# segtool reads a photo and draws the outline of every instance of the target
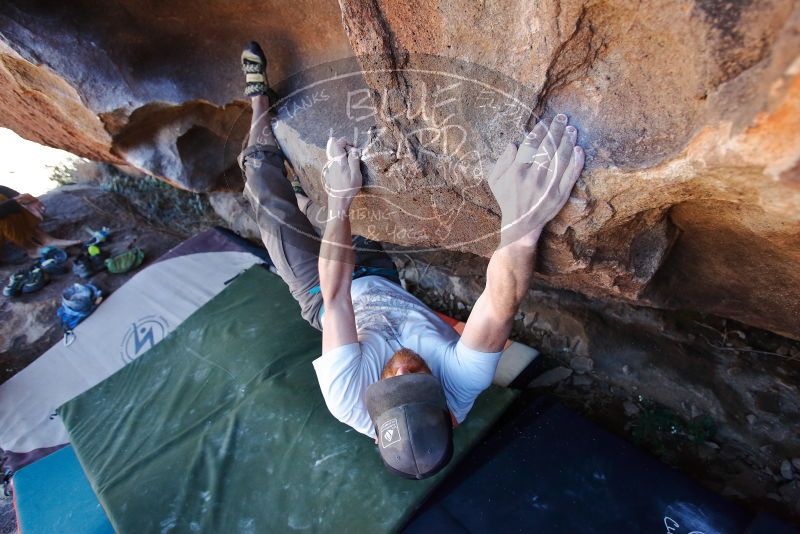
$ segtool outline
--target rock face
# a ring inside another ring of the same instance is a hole
[[[723,3],[706,0],[651,2],[557,0],[466,3],[447,0],[413,2],[359,1],[246,4],[236,1],[200,7],[184,2],[142,4],[125,0],[112,5],[86,0],[56,6],[37,2],[5,1],[0,9],[0,79],[1,123],[29,138],[93,158],[132,165],[187,189],[238,191],[242,182],[233,160],[246,134],[250,111],[240,96],[239,48],[248,38],[260,39],[271,59],[269,75],[282,99],[276,103],[278,139],[309,194],[321,202],[320,175],[329,128],[365,148],[367,186],[353,213],[357,232],[418,249],[442,247],[488,256],[497,242],[498,211],[484,178],[505,143],[520,139],[522,130],[561,111],[568,114],[587,153],[587,168],[567,207],[545,232],[538,281],[598,298],[714,313],[800,340],[800,7],[792,0]]]
[[[269,77],[280,80],[311,65],[351,55],[336,3],[305,0],[290,3],[274,1],[255,4],[238,1],[199,5],[186,2],[139,2],[128,0],[111,4],[94,0],[79,0],[68,5],[41,1],[9,1],[0,5],[0,100],[3,112],[0,126],[9,127],[28,139],[61,148],[85,157],[117,163],[126,163],[196,192],[217,189],[242,189],[235,161],[250,122],[249,107],[243,103],[239,56],[243,43],[256,38],[270,51]]]
[[[367,74],[365,79],[375,98],[386,93],[391,119],[379,118],[378,123],[413,146],[431,146],[408,135],[433,121],[427,116],[404,113],[421,81],[415,71],[424,62],[419,54],[464,58],[519,81],[530,90],[526,95],[534,117],[568,112],[589,155],[587,170],[567,209],[549,226],[540,269],[548,283],[596,296],[612,296],[715,313],[797,337],[800,333],[800,182],[800,14],[794,1],[720,4],[712,2],[643,4],[632,8],[629,2],[503,2],[492,6],[434,2],[412,9],[395,2],[341,1],[348,36]],[[419,173],[404,171],[411,181],[431,180],[430,166],[423,162]],[[493,131],[492,124],[508,123],[500,111],[478,129]],[[460,220],[476,230],[484,223],[475,216]],[[469,89],[455,97],[481,105]],[[499,131],[492,149],[502,148],[502,133],[518,136],[518,132]],[[490,206],[485,189],[472,204]],[[491,247],[472,250],[486,256]]]

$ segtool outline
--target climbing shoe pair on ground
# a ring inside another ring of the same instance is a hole
[[[36,292],[49,282],[51,276],[67,273],[67,265],[68,255],[64,250],[49,246],[39,249],[40,256],[32,266],[17,271],[10,276],[6,285],[3,290],[3,296],[13,297],[23,294]],[[99,258],[99,268],[88,254],[82,254],[73,261],[73,272],[83,278],[87,278],[96,272],[103,264],[103,260]]]
[[[14,297],[22,293],[32,293],[40,289],[49,282],[49,275],[38,266],[27,269],[18,270],[9,277],[7,284],[3,289],[3,295],[7,297]]]
[[[39,249],[39,257],[33,265],[27,268],[19,270],[12,274],[3,290],[3,296],[13,297],[23,293],[32,293],[37,291],[49,282],[50,276],[63,274],[67,272],[66,265],[68,254],[63,250],[53,246],[47,246]]]

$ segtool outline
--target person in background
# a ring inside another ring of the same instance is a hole
[[[11,188],[0,185],[0,247],[8,241],[26,250],[29,256],[38,257],[38,247],[51,246],[63,248],[78,244],[81,241],[64,240],[53,237],[41,229],[40,225],[45,213],[45,207],[41,201],[29,194],[21,194]]]

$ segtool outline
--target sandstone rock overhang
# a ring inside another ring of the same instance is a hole
[[[239,48],[249,38],[260,39],[271,56],[269,75],[287,98],[279,111],[278,138],[309,194],[322,201],[319,177],[329,127],[380,147],[368,165],[368,186],[357,205],[356,230],[380,239],[420,248],[443,246],[488,257],[493,249],[498,213],[487,187],[468,173],[496,156],[497,150],[539,119],[564,111],[578,128],[588,156],[587,169],[566,210],[547,228],[538,269],[541,282],[599,298],[616,298],[651,306],[683,308],[721,315],[800,339],[800,8],[792,0],[722,3],[710,1],[651,3],[565,1],[476,3],[340,1],[247,4],[237,1],[200,7],[186,2],[148,4],[86,0],[76,3],[6,1],[0,9],[0,96],[3,112],[0,123],[28,138],[95,159],[130,165],[193,191],[240,189],[234,158],[246,134],[249,108],[240,95]],[[511,97],[522,105],[507,117],[486,103],[473,83],[448,89],[467,133],[461,154],[452,152],[443,115],[420,113],[422,95],[449,94],[438,76],[423,72],[444,65],[449,75],[517,88]],[[344,64],[333,60],[353,56],[362,74],[339,86],[342,92],[359,91],[363,107],[377,110],[353,133],[341,101],[297,106],[314,95],[309,82],[337,76]]]

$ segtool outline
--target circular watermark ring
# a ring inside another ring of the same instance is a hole
[[[324,150],[329,136],[342,136],[361,151],[364,186],[350,216],[355,232],[370,233],[366,237],[399,244],[414,252],[474,248],[485,242],[496,243],[500,229],[499,214],[488,184],[489,171],[508,142],[519,142],[532,118],[535,90],[486,67],[450,58],[413,53],[407,62],[408,68],[388,69],[360,67],[380,63],[369,57],[349,58],[313,67],[275,85],[275,92],[281,94],[253,124],[260,125],[264,135],[255,142],[270,141],[273,129],[285,156],[302,182],[318,195],[325,191],[323,170],[329,165]],[[319,228],[312,224],[290,228],[307,238],[321,241]],[[283,214],[265,203],[258,208],[278,225],[286,226]],[[227,143],[248,146],[249,136],[244,139],[228,138]],[[253,166],[271,163],[253,160]],[[244,112],[241,120],[250,120]]]

